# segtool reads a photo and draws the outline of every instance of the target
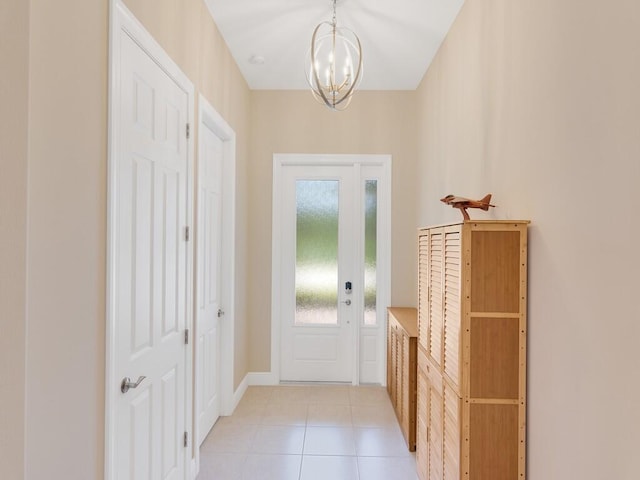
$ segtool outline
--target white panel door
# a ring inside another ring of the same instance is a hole
[[[283,221],[281,297],[282,313],[281,346],[281,381],[317,381],[352,382],[354,356],[354,294],[361,288],[354,279],[354,197],[353,193],[354,168],[346,166],[287,166],[283,173],[281,208]],[[354,286],[351,292],[346,290],[347,281]]]
[[[272,336],[272,371],[278,373],[278,381],[321,381],[384,384],[386,377],[386,310],[390,299],[391,189],[391,157],[387,155],[352,155],[274,154]]]
[[[202,443],[220,414],[220,344],[219,311],[222,316],[220,300],[221,242],[222,208],[221,182],[223,153],[223,141],[204,122],[200,124],[200,141],[198,180],[199,178],[198,199],[197,278],[196,300],[197,304],[197,382],[198,405],[197,418],[199,425],[198,444]]]
[[[130,378],[132,382],[145,376],[137,387],[118,394],[116,405],[115,464],[117,480],[179,480],[185,478],[186,385],[187,348],[184,340],[187,321],[187,248],[184,233],[187,222],[188,155],[185,131],[188,109],[188,96],[128,34],[120,29],[119,71],[118,87],[120,91],[118,147],[114,190],[116,195],[115,298],[115,371],[118,379]]]

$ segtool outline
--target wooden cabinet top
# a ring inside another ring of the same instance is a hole
[[[531,223],[529,220],[472,220],[467,221],[463,222],[456,222],[441,224],[433,225],[424,227],[420,227],[418,230],[419,232],[435,228],[439,228],[462,225],[478,226],[489,225],[515,225],[513,226],[527,225]]]
[[[397,321],[410,337],[417,337],[418,335],[417,308],[408,307],[388,307],[388,313]]]

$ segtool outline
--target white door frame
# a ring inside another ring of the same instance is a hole
[[[120,379],[115,377],[115,365],[117,349],[116,337],[115,298],[117,231],[116,215],[117,211],[117,157],[121,141],[118,120],[121,116],[119,111],[121,92],[119,87],[120,71],[119,57],[120,33],[125,31],[157,64],[170,77],[186,92],[188,97],[187,114],[189,126],[194,124],[194,104],[195,92],[193,84],[144,27],[125,6],[122,0],[110,0],[109,57],[109,91],[107,217],[107,259],[106,302],[105,423],[105,480],[115,480],[116,426],[115,409]],[[186,385],[185,400],[185,426],[193,425],[193,341],[185,350]],[[187,243],[186,282],[187,299],[186,328],[193,332],[193,242]],[[193,140],[188,140],[187,165],[188,174],[187,213],[187,226],[191,228],[193,224],[194,145]],[[189,478],[194,441],[189,441],[189,448],[185,457],[184,478]],[[193,428],[190,434],[193,439]]]
[[[204,135],[200,134],[204,128],[208,128],[223,141],[222,178],[222,249],[220,277],[221,281],[221,290],[220,294],[221,304],[224,314],[220,320],[220,392],[221,398],[220,411],[221,415],[232,415],[234,407],[233,386],[234,366],[235,270],[235,194],[236,172],[236,136],[234,131],[201,93],[199,97],[198,130],[198,149],[202,153]],[[200,457],[199,448],[196,448],[192,470],[193,479],[199,471]],[[199,438],[198,431],[199,427],[198,422],[194,420],[194,439]],[[197,382],[195,382],[194,394],[197,403],[199,398]],[[199,352],[195,341],[196,359]],[[193,339],[197,338],[198,332],[194,331]],[[196,371],[194,379],[198,378]]]
[[[282,169],[286,166],[308,166],[321,165],[354,166],[357,171],[356,177],[360,179],[360,168],[369,165],[382,166],[385,178],[382,183],[388,185],[386,196],[388,202],[379,205],[379,217],[384,227],[379,236],[379,251],[377,268],[378,274],[378,328],[383,330],[379,336],[378,351],[382,356],[378,372],[379,383],[383,386],[386,382],[386,309],[390,304],[391,252],[391,208],[392,160],[391,155],[358,154],[273,154],[272,229],[272,265],[271,328],[271,371],[267,383],[278,384],[280,380],[281,307],[280,303],[281,293],[280,283],[282,268],[281,242],[282,228],[282,217],[279,197],[282,190]],[[358,320],[353,332],[356,344],[353,360],[353,375],[352,384],[357,385],[360,381],[360,338],[364,328]]]

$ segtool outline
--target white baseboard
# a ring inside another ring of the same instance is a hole
[[[239,403],[243,396],[246,390],[249,385],[248,380],[248,375],[246,375],[240,383],[235,391],[233,395],[232,404],[232,411],[227,414],[231,415]]]
[[[271,372],[251,372],[247,374],[248,384],[251,386],[271,386],[279,384],[279,380],[276,375]]]

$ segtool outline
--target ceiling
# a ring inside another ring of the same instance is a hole
[[[364,69],[361,90],[415,90],[419,84],[465,0],[337,0],[337,25],[349,28],[359,36],[362,45]],[[309,48],[312,32],[318,23],[332,20],[332,0],[205,0],[218,27],[250,88],[258,90],[299,90],[308,88],[304,72],[305,56]],[[251,62],[252,58],[264,59],[263,63]]]

